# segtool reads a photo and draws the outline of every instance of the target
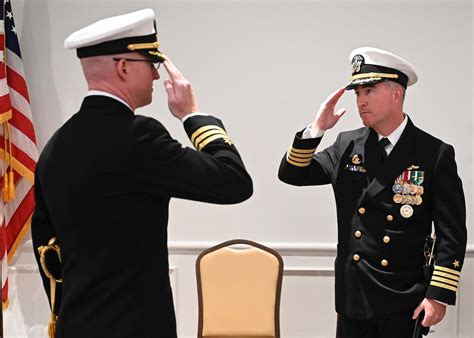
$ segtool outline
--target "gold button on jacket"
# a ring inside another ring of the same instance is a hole
[[[365,214],[366,210],[366,209],[362,207],[358,209],[359,214]]]
[[[388,266],[388,261],[384,259],[381,261],[381,265],[384,267]]]
[[[384,236],[383,239],[384,244],[385,243],[389,243],[391,239],[390,238],[389,236]]]
[[[357,230],[354,234],[356,238],[360,238],[362,235],[361,231]]]
[[[358,254],[354,254],[353,256],[353,260],[357,262],[358,261],[360,260],[360,256]]]

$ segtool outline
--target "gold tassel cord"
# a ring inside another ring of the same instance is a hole
[[[2,196],[5,203],[9,202],[12,198],[10,195],[10,185],[15,183],[10,183],[8,178],[7,167],[8,169],[7,163],[7,159],[8,155],[7,154],[8,150],[7,145],[7,138],[10,142],[9,134],[8,121],[11,117],[11,110],[5,114],[3,114],[4,120],[2,118],[4,141],[4,148],[5,152],[4,161],[4,170],[3,174],[4,178],[4,183]],[[3,67],[4,75],[7,71],[6,62],[6,53],[3,53]],[[12,166],[11,156],[11,141],[9,146],[10,154],[10,160],[9,165]],[[6,39],[4,39],[3,44],[3,50],[6,51]],[[2,9],[5,18],[5,5]]]
[[[14,178],[14,174],[12,170],[9,173],[9,177],[8,196],[10,200],[13,200],[16,196],[15,185]]]
[[[52,308],[50,320],[48,324],[48,337],[51,338],[55,338],[56,334],[56,325],[57,317],[54,312],[55,301],[56,285],[56,279],[54,278],[50,278],[50,286],[51,304],[51,308]]]
[[[9,199],[11,200],[15,198],[16,197],[15,186],[14,176],[13,169],[13,157],[12,152],[11,135],[11,131],[10,126],[7,121],[7,128],[9,139],[9,145],[10,161],[9,184],[8,189]]]
[[[51,338],[55,338],[56,332],[56,319],[55,319],[52,318],[48,325],[48,337]],[[52,316],[57,318],[57,316],[52,315]],[[53,321],[54,320],[54,323]]]
[[[4,147],[5,151],[3,160],[4,162],[4,170],[5,170],[3,174],[4,182],[2,193],[3,200],[4,202],[8,202],[10,200],[9,195],[9,184],[7,168],[8,160],[7,162],[8,156],[7,149],[7,129],[6,124],[7,124],[6,120],[3,124],[4,145]]]
[[[54,275],[50,271],[47,266],[46,261],[46,253],[50,250],[54,250],[58,256],[59,261],[61,264],[61,254],[59,244],[57,243],[57,239],[58,238],[54,237],[49,241],[48,245],[38,247],[38,251],[40,255],[40,260],[41,266],[45,274],[50,280],[50,289],[51,311],[51,316],[48,325],[48,338],[55,338],[56,332],[56,325],[58,317],[55,313],[56,287],[57,283],[62,283],[62,279],[56,279]]]

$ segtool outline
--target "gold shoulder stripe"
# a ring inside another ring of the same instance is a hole
[[[457,292],[457,287],[452,286],[445,284],[433,281],[429,284],[431,285],[446,289],[456,292]]]
[[[302,154],[309,154],[309,153],[313,154],[316,150],[316,148],[310,149],[301,149],[293,148],[292,146],[291,150],[292,152]]]
[[[433,271],[433,275],[435,275],[450,278],[452,280],[459,281],[460,279],[460,277],[458,276],[443,272],[435,270]]]
[[[196,148],[204,139],[213,135],[218,134],[222,135],[227,136],[227,134],[221,130],[215,129],[211,129],[213,130],[209,130],[203,133],[196,138],[195,139],[193,143]]]
[[[311,162],[311,158],[309,159],[302,159],[293,157],[290,153],[287,157],[287,158],[299,163],[309,163]]]
[[[438,266],[435,265],[434,269],[437,270],[438,270],[450,273],[456,275],[460,276],[460,272],[456,270],[451,269],[446,267]]]
[[[191,140],[193,144],[195,143],[194,140],[201,134],[211,129],[220,130],[225,133],[225,131],[220,127],[216,125],[207,125],[197,129],[192,135],[191,138]]]
[[[206,139],[202,142],[201,142],[197,148],[198,151],[200,151],[211,142],[213,141],[221,138],[225,140],[224,141],[230,140],[229,138],[221,134],[216,134],[218,135],[214,135]]]
[[[432,280],[438,281],[455,286],[457,287],[459,284],[458,282],[450,280],[450,279],[445,278],[436,276],[432,276]]]
[[[292,160],[287,157],[287,162],[293,165],[300,167],[305,167],[309,166],[311,162],[303,163],[305,164],[297,162],[296,162]]]

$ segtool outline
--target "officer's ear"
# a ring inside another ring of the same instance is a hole
[[[119,78],[123,80],[124,81],[126,81],[127,78],[129,73],[129,70],[127,62],[125,59],[120,59],[116,61],[115,69]]]
[[[395,86],[395,87],[392,92],[392,96],[395,102],[403,102],[404,92],[403,88],[400,86]]]

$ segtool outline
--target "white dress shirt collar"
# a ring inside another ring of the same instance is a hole
[[[387,137],[390,142],[390,144],[385,147],[385,149],[387,153],[387,156],[392,151],[396,144],[399,140],[408,122],[408,118],[406,114],[405,115],[404,119],[402,122],[391,134],[387,136],[383,136],[379,134],[378,133],[378,138],[379,142],[382,138]]]

